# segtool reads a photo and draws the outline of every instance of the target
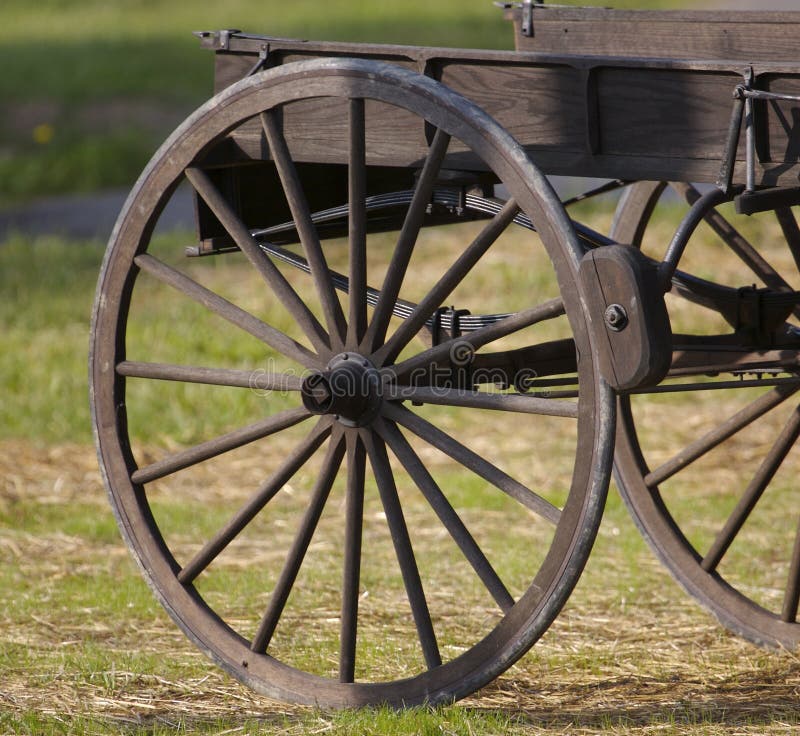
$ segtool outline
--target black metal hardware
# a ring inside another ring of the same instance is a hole
[[[269,55],[269,43],[263,43],[259,51],[258,60],[245,76],[249,77],[261,70],[266,66]]]
[[[737,214],[751,215],[755,213],[775,210],[800,204],[800,187],[776,187],[770,189],[754,191],[744,191],[734,199]]]
[[[604,316],[606,324],[612,331],[618,332],[623,330],[628,324],[628,316],[624,306],[617,304],[612,304],[607,307]]]

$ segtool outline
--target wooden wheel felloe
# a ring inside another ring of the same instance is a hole
[[[597,374],[574,280],[582,249],[550,187],[511,137],[476,107],[437,83],[400,68],[365,61],[319,60],[287,65],[236,83],[200,109],[169,138],[140,178],[115,228],[100,277],[93,321],[91,376],[93,421],[111,502],[126,540],[159,599],[186,634],[232,675],[269,697],[328,706],[438,702],[465,696],[506,669],[540,637],[560,610],[583,567],[599,523],[610,466],[614,401]],[[289,226],[245,220],[219,172],[240,133],[274,163]],[[372,159],[392,145],[398,120],[420,135],[417,175],[393,228],[371,219],[369,183]],[[320,241],[321,219],[309,204],[309,187],[332,187],[331,181],[302,179],[303,114],[322,109],[330,125],[313,131],[313,145],[346,170],[342,236]],[[159,231],[159,219],[175,194],[188,189],[215,218],[232,254],[186,260],[180,238]],[[453,225],[424,231],[453,182],[466,172],[505,186],[506,201],[468,194],[448,209]],[[541,240],[512,224],[529,217]]]
[[[729,629],[760,645],[795,648],[800,640],[797,610],[800,593],[800,534],[796,510],[798,456],[796,442],[800,432],[797,307],[795,288],[800,260],[800,239],[792,210],[786,208],[740,217],[719,190],[703,195],[690,185],[643,182],[632,187],[620,203],[612,237],[648,249],[649,232],[659,230],[658,215],[678,208],[681,200],[695,207],[695,222],[681,228],[686,247],[669,304],[676,342],[670,379],[655,390],[669,393],[620,397],[615,468],[621,491],[645,537],[679,582]],[[740,289],[715,291],[708,282]],[[701,246],[695,245],[702,229],[706,231]],[[704,278],[695,290],[691,277]],[[747,310],[757,302],[759,315]]]

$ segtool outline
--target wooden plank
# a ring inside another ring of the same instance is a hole
[[[719,163],[721,157],[731,114],[732,92],[741,81],[741,75],[666,69],[622,69],[613,67],[598,69],[598,96],[600,108],[600,152],[606,155],[645,156],[655,153],[662,157],[685,159],[711,159]]]
[[[518,140],[528,145],[565,151],[583,151],[585,144],[584,118],[585,97],[581,83],[581,70],[567,65],[550,65],[444,62],[439,65],[439,77],[444,84],[458,91],[487,111]]]
[[[521,23],[522,13],[517,7],[507,12],[507,17],[514,22],[515,47],[521,51],[608,56],[634,56],[751,61],[761,59],[794,61],[798,60],[797,39],[800,35],[800,11],[677,11],[615,10],[599,8],[551,8],[546,5],[533,7],[533,36],[522,35]]]

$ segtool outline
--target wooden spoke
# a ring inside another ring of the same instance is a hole
[[[285,411],[261,421],[183,450],[137,470],[132,474],[131,481],[137,484],[144,484],[167,476],[178,471],[202,462],[276,433],[307,419],[310,415],[306,409],[299,408]]]
[[[669,460],[645,476],[644,481],[647,488],[654,488],[738,432],[797,392],[800,387],[791,384],[778,386],[771,391],[763,395],[746,407],[685,448]]]
[[[278,114],[274,109],[261,114],[261,122],[266,135],[271,154],[274,161],[302,244],[308,260],[331,338],[331,348],[343,348],[346,329],[344,314],[331,280],[330,273],[302,186],[279,122]]]
[[[367,262],[366,239],[366,157],[365,108],[364,99],[351,99],[350,104],[350,141],[348,177],[349,207],[349,318],[346,343],[349,350],[356,350],[364,336],[367,326]]]
[[[266,253],[303,271],[310,274],[311,270],[305,258],[298,254],[288,249],[278,245],[264,241],[260,241],[260,245]],[[354,293],[350,285],[349,277],[334,270],[330,270],[330,275],[335,288],[344,292]],[[417,304],[403,299],[397,299],[395,303],[394,314],[404,319],[414,308]],[[376,305],[380,291],[366,284],[366,305]]]
[[[800,599],[800,524],[796,533],[787,584],[787,588],[785,592],[781,615],[781,619],[785,622],[790,623],[795,623],[797,618],[798,606]]]
[[[507,612],[514,604],[513,598],[480,548],[456,512],[407,440],[393,423],[380,421],[377,426],[377,430],[403,465],[422,493],[502,611]]]
[[[394,306],[399,294],[433,190],[450,141],[450,136],[439,128],[435,135],[418,181],[395,248],[365,339],[365,343],[369,352],[378,348],[383,341],[387,331]]]
[[[433,669],[441,664],[441,658],[427,603],[399,499],[394,479],[384,444],[372,432],[363,432],[362,436],[372,466],[394,545],[396,554],[427,667]]]
[[[214,537],[207,542],[201,550],[178,574],[178,580],[187,586],[232,542],[289,480],[314,454],[331,432],[331,422],[326,418],[322,418],[301,444],[290,453],[281,465],[250,500]]]
[[[330,349],[330,340],[316,318],[272,261],[266,256],[247,228],[215,186],[204,171],[194,168],[188,168],[185,173],[188,179],[241,250],[272,289],[281,302],[285,305],[316,349],[323,353]]]
[[[307,510],[294,541],[290,549],[282,571],[273,591],[269,606],[260,624],[251,646],[254,652],[265,653],[290,594],[327,500],[334,480],[343,458],[345,448],[341,431],[337,428],[332,436],[330,444]]]
[[[413,312],[398,328],[384,346],[377,351],[375,361],[382,364],[393,362],[402,349],[425,324],[435,311],[458,285],[497,239],[507,229],[520,209],[512,198],[504,206],[502,210],[489,221],[475,239],[462,253],[431,290],[416,307]]]
[[[357,629],[363,518],[365,466],[365,449],[357,433],[350,431],[347,435],[347,493],[345,517],[345,541],[340,646],[340,667],[339,674],[340,682],[354,682],[355,672]]]
[[[248,388],[253,390],[282,392],[299,391],[302,383],[300,376],[290,373],[271,373],[255,370],[215,369],[203,367],[132,361],[122,361],[116,366],[117,373],[122,376],[222,386]]]
[[[520,483],[504,472],[475,453],[452,437],[417,415],[401,406],[386,403],[383,412],[385,417],[405,427],[421,438],[531,510],[554,524],[559,522],[561,511],[552,504]]]
[[[446,388],[423,386],[389,386],[386,391],[386,398],[393,401],[398,400],[449,406],[457,406],[471,408],[573,418],[578,417],[578,405],[574,402],[534,397],[523,394],[510,394],[494,393],[456,388]]]
[[[796,265],[799,272],[800,270],[800,228],[791,208],[785,207],[774,210],[776,216]]]
[[[542,304],[510,315],[498,321],[469,333],[443,342],[393,366],[384,368],[389,376],[396,378],[421,370],[426,371],[439,362],[448,360],[455,348],[466,347],[474,351],[487,344],[537,323],[565,315],[562,298],[555,298]]]
[[[702,568],[709,572],[714,571],[781,465],[800,434],[800,407],[794,412],[752,479],[731,515],[701,563]]]
[[[199,284],[187,276],[148,254],[139,254],[134,260],[137,266],[154,277],[191,298],[219,316],[267,344],[278,352],[308,368],[319,368],[322,364],[318,356],[283,333]]]

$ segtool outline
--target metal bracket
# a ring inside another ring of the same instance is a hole
[[[533,5],[532,0],[523,0],[522,9],[522,23],[521,25],[522,35],[526,37],[531,37],[534,35],[533,22]]]
[[[744,90],[745,100],[744,113],[746,144],[746,189],[749,193],[755,190],[755,125],[753,100],[747,93],[753,89],[754,75],[753,67],[749,67],[745,70],[744,81]]]
[[[254,65],[249,71],[246,76],[247,77],[251,76],[265,67],[269,56],[270,49],[269,44],[263,43],[260,47],[258,59]]]
[[[756,191],[756,164],[759,157],[757,149],[758,132],[756,128],[755,101],[761,100],[774,103],[779,101],[792,102],[800,102],[800,95],[788,94],[763,90],[755,88],[755,75],[752,67],[748,67],[743,74],[744,81],[736,86],[733,93],[734,103],[725,149],[723,153],[722,164],[717,184],[722,191],[727,193],[731,190],[735,163],[743,121],[745,128],[746,183],[745,193],[749,195]]]
[[[744,332],[749,334],[749,338],[756,346],[765,347],[774,345],[776,336],[782,332],[786,321],[791,315],[798,302],[799,292],[784,292],[766,288],[758,288],[754,286],[738,288],[735,310],[723,315],[738,333]]]
[[[744,120],[746,132],[746,149],[747,189],[751,191],[754,187],[754,152],[750,147],[754,145],[752,103],[748,96],[753,87],[754,75],[752,67],[747,67],[743,75],[743,81],[736,86],[733,93],[733,106],[725,148],[723,152],[721,168],[717,181],[717,186],[726,194],[731,191],[737,154],[741,132],[742,123]]]
[[[454,345],[450,352],[450,363],[447,367],[443,366],[434,369],[435,373],[433,378],[436,385],[449,388],[474,389],[472,378],[472,364],[474,357],[474,351],[466,340],[462,345]],[[443,342],[462,337],[461,318],[470,315],[469,310],[452,307],[441,307],[434,312],[431,328],[432,345],[435,346]]]
[[[494,2],[494,5],[507,10],[515,7],[521,9],[522,16],[521,31],[523,36],[528,37],[533,37],[534,33],[533,14],[533,9],[534,5],[542,6],[545,0],[522,0],[522,2]]]
[[[241,31],[237,29],[227,29],[218,31],[218,45],[219,49],[228,51],[231,37],[236,34],[241,33]]]

